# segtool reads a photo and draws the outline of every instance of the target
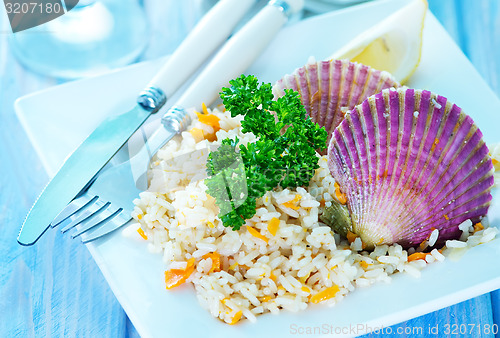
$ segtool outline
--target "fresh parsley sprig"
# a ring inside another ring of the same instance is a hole
[[[318,167],[318,159],[316,155],[316,149],[322,150],[326,148],[327,132],[314,122],[306,114],[298,93],[287,89],[284,96],[273,101],[272,84],[259,84],[256,76],[243,76],[230,81],[231,88],[223,88],[220,96],[227,110],[231,111],[231,116],[243,115],[242,132],[246,133],[250,132],[259,138],[256,142],[237,146],[238,140],[225,139],[216,151],[210,153],[207,163],[207,172],[209,176],[205,181],[210,195],[214,197],[220,209],[219,216],[225,226],[238,230],[256,212],[256,200],[269,191],[279,186],[283,188],[293,188],[307,185]]]

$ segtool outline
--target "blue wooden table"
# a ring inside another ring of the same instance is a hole
[[[135,329],[120,306],[86,248],[80,243],[63,236],[57,231],[48,232],[34,247],[21,247],[15,240],[22,222],[32,204],[48,179],[36,154],[14,113],[13,103],[15,99],[26,94],[65,82],[35,74],[21,66],[10,52],[7,40],[10,31],[4,11],[0,6],[0,128],[0,224],[2,232],[0,239],[0,337],[41,337],[45,336],[114,337],[137,336]],[[430,9],[434,13],[496,93],[500,96],[500,4],[498,0],[428,0]],[[143,61],[171,53],[206,9],[201,1],[145,0],[144,4],[153,28],[150,45],[142,57]],[[405,337],[414,329],[457,324],[487,325],[500,324],[500,292],[496,291],[394,326],[392,330],[394,337],[401,331]],[[477,332],[467,336],[477,337]]]

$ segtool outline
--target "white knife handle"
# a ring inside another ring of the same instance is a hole
[[[170,57],[156,75],[139,95],[138,102],[143,108],[155,112],[164,104],[167,98],[171,96],[208,57],[212,52],[226,40],[234,28],[251,7],[255,4],[256,0],[219,0],[212,8],[200,21]]]
[[[229,80],[239,76],[250,66],[286,22],[289,16],[302,8],[303,1],[271,1],[249,22],[228,41],[176,103],[162,118],[162,122],[165,128],[171,129],[172,120],[179,120],[179,111],[193,107],[197,110],[201,110],[201,104],[210,105],[217,97],[222,87],[228,85]]]

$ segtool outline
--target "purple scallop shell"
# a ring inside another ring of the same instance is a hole
[[[368,97],[379,92],[383,89],[392,87],[397,88],[401,86],[388,72],[376,70],[368,66],[343,60],[325,61],[311,62],[302,67],[297,69],[291,74],[285,76],[273,85],[273,92],[276,97],[282,96],[285,89],[292,89],[299,92],[302,103],[313,122],[325,127],[328,134],[328,143],[334,130],[343,119],[346,111],[359,104]]]
[[[457,226],[467,219],[475,221],[486,215],[492,197],[490,192],[493,184],[493,165],[480,131],[469,116],[445,98],[427,91],[401,88],[385,90],[372,96],[346,114],[344,121],[335,129],[328,148],[328,163],[330,171],[347,197],[347,203],[353,223],[353,230],[367,245],[398,243],[406,247],[416,246],[428,238],[434,229],[439,229],[438,244],[446,240],[460,238],[461,232]]]

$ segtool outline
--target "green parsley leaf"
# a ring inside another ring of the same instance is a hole
[[[306,114],[298,93],[287,89],[284,96],[273,101],[272,84],[259,84],[256,76],[243,76],[230,81],[231,87],[222,89],[220,96],[226,109],[230,111],[232,117],[243,115],[242,128],[243,133],[251,132],[259,138],[255,143],[237,146],[238,140],[225,139],[217,150],[210,153],[207,163],[207,172],[209,177],[205,180],[208,194],[214,197],[220,209],[219,216],[225,226],[238,230],[245,222],[255,214],[256,200],[276,187],[291,188],[308,185],[318,166],[316,151],[325,149],[327,136],[326,130],[313,122]]]

